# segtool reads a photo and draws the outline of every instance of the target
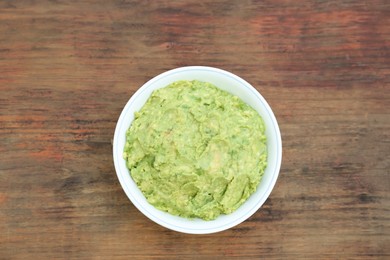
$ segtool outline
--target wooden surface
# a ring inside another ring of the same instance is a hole
[[[250,1],[37,1],[4,1],[0,4],[0,259],[49,259],[178,258],[216,259],[220,257],[243,259],[264,258],[309,259],[390,259],[390,51],[390,1],[294,1],[282,0]],[[141,214],[130,202],[121,188],[113,167],[111,142],[117,118],[126,102],[144,82],[163,71],[185,65],[208,65],[228,70],[244,78],[255,86],[269,102],[280,124],[283,142],[283,161],[279,179],[270,197],[262,208],[246,221],[231,230],[209,235],[187,235],[171,231],[157,225]]]

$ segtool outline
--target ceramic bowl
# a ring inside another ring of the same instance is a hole
[[[118,120],[115,131],[113,143],[113,156],[116,172],[121,185],[126,194],[134,205],[139,210],[147,217],[158,224],[172,230],[185,233],[196,234],[203,234],[219,232],[233,227],[246,220],[260,208],[269,196],[275,184],[278,177],[281,164],[282,154],[282,145],[280,131],[275,117],[270,107],[266,101],[256,89],[246,81],[234,74],[217,68],[200,66],[188,66],[167,71],[151,79],[138,89],[126,104]],[[129,171],[123,158],[123,151],[126,139],[125,135],[126,131],[130,126],[134,118],[134,112],[139,111],[154,90],[160,88],[165,87],[171,83],[180,80],[197,80],[211,83],[223,90],[237,96],[257,111],[263,119],[266,127],[267,146],[268,158],[267,166],[262,179],[255,193],[252,194],[245,203],[232,213],[227,215],[221,215],[215,220],[207,221],[200,219],[188,219],[181,217],[175,216],[157,209],[148,202],[131,177]]]

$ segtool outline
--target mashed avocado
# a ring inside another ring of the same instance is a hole
[[[267,152],[264,122],[257,112],[238,98],[208,83],[195,81],[178,81],[154,92],[140,111],[135,113],[135,119],[126,134],[126,142],[124,150],[124,156],[132,177],[150,204],[161,210],[180,216],[188,218],[201,218],[205,220],[211,220],[216,218],[221,214],[228,214],[236,210],[256,189],[262,177],[266,164]]]

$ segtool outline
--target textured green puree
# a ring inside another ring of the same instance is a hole
[[[207,82],[193,81],[177,81],[165,87],[154,91],[140,111],[135,113],[135,118],[126,134],[126,142],[124,150],[124,156],[131,176],[146,198],[148,202],[158,209],[180,216],[188,218],[201,218],[205,220],[211,220],[216,218],[221,214],[228,214],[234,211],[246,201],[251,194],[255,192],[265,170],[267,159],[266,137],[264,133],[265,127],[262,119],[256,111],[238,98]]]

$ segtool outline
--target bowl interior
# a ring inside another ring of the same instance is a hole
[[[274,186],[279,173],[282,153],[280,131],[274,115],[271,109],[263,97],[247,82],[231,73],[219,69],[208,67],[195,66],[191,67],[184,67],[168,71],[157,76],[146,83],[133,95],[123,110],[119,118],[115,131],[113,149],[114,162],[117,174],[124,191],[132,202],[142,213],[155,222],[163,226],[173,230],[186,233],[197,234],[213,233],[227,229],[236,225],[245,220],[258,210],[265,201],[271,192]],[[156,209],[151,205],[147,201],[132,179],[126,166],[125,160],[122,158],[123,150],[125,143],[125,132],[130,126],[134,118],[134,112],[139,111],[154,90],[168,85],[173,82],[180,80],[197,80],[209,82],[220,88],[237,96],[257,111],[263,119],[266,126],[267,145],[268,153],[268,164],[261,181],[255,193],[251,195],[247,201],[234,212],[228,215],[221,215],[217,219],[210,221],[206,221],[199,219],[188,219],[174,216]]]

